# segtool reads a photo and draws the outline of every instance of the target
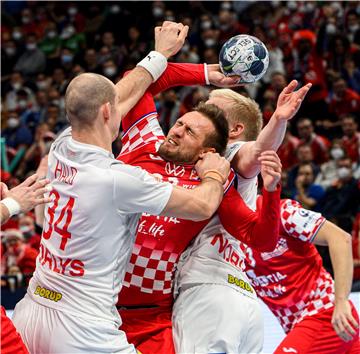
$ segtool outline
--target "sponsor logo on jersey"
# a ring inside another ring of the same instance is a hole
[[[261,255],[262,259],[265,261],[275,257],[277,257],[283,254],[289,249],[285,238],[279,238],[279,240],[274,251],[270,252],[262,252]]]
[[[246,292],[254,293],[254,291],[250,284],[249,283],[230,274],[228,274],[228,283],[231,284],[235,285],[242,289],[248,291]]]
[[[175,163],[171,162],[167,162],[165,166],[165,172],[169,175],[173,175],[177,177],[183,177],[185,173],[185,167],[180,165],[176,165]]]
[[[298,353],[298,351],[294,348],[288,347],[284,347],[282,348],[283,352],[288,353]]]
[[[62,294],[58,292],[50,290],[40,286],[37,286],[35,291],[34,294],[35,295],[39,296],[52,301],[57,302],[62,299]]]

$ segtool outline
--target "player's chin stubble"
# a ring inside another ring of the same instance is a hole
[[[195,154],[188,153],[179,151],[171,151],[165,147],[164,143],[162,144],[161,144],[159,148],[158,153],[164,160],[173,162],[178,163],[194,163],[194,165],[197,159],[195,155]]]

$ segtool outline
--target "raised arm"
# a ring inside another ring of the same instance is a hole
[[[264,183],[262,205],[259,204],[255,213],[247,207],[245,203],[235,189],[229,190],[220,207],[218,213],[223,226],[231,235],[255,249],[262,252],[269,252],[273,250],[278,242],[280,219],[280,187],[278,186],[281,176],[281,165],[280,160],[274,151],[267,151],[262,153],[259,158],[261,165],[261,171]]]
[[[351,312],[351,307],[348,298],[351,288],[353,276],[353,263],[351,239],[351,235],[347,233],[334,224],[329,221],[325,221],[319,230],[313,242],[318,245],[324,245],[329,247],[330,256],[334,272],[335,286],[335,306],[332,318],[332,325],[339,336],[345,341],[349,341],[356,333],[354,329],[358,327],[357,321],[356,321]]]
[[[277,150],[281,144],[285,135],[287,122],[290,119],[294,117],[312,84],[308,84],[296,91],[295,90],[298,84],[296,80],[292,80],[288,86],[283,89],[279,96],[276,109],[267,125],[261,131],[256,141],[248,142],[238,151],[231,163],[232,167],[242,176],[246,178],[251,178],[257,175],[260,171],[260,165],[257,159],[264,150]]]
[[[155,29],[155,52],[152,52],[138,64],[138,66],[116,84],[116,89],[119,93],[120,98],[118,102],[121,111],[120,118],[124,117],[134,106],[144,94],[152,82],[157,79],[163,73],[166,68],[168,58],[172,55],[176,54],[183,44],[187,35],[188,30],[188,26],[184,26],[179,23],[167,22],[167,26],[157,27]]]

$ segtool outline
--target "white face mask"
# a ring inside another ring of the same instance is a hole
[[[201,29],[205,30],[210,29],[212,25],[211,21],[204,21],[202,22],[201,23]]]
[[[288,1],[287,4],[287,8],[290,10],[296,10],[297,8],[297,6],[296,1]]]
[[[27,50],[35,50],[37,47],[36,43],[28,43],[26,46]]]
[[[113,14],[118,14],[120,11],[120,6],[116,5],[112,5],[110,9],[110,12]]]
[[[76,7],[70,7],[68,10],[69,15],[73,16],[77,14],[78,10]]]
[[[355,33],[359,28],[359,25],[358,24],[354,24],[354,25],[349,26],[349,30],[351,33]]]
[[[23,85],[19,82],[14,82],[16,83],[12,83],[12,87],[16,90],[19,90],[22,86]]]
[[[335,160],[337,160],[343,157],[344,155],[344,151],[340,148],[335,148],[331,149],[330,153],[331,157]]]
[[[12,34],[12,37],[16,40],[20,40],[22,37],[22,33],[18,31],[14,31]]]
[[[108,67],[104,68],[104,75],[108,77],[113,77],[116,73],[116,68],[114,67]]]
[[[345,167],[340,167],[342,168],[339,168],[337,172],[338,176],[340,179],[344,179],[348,178],[351,174],[351,170],[349,168]]]
[[[22,233],[30,232],[31,231],[31,227],[27,225],[22,225],[24,226],[20,226],[19,229]]]
[[[4,49],[6,53],[8,56],[12,56],[16,54],[16,48],[12,47],[8,47]]]
[[[155,17],[157,18],[162,16],[163,14],[164,13],[162,8],[158,7],[154,7],[152,11],[154,16]]]
[[[46,81],[39,81],[37,82],[36,83],[36,84],[38,88],[38,89],[43,90],[47,88],[47,84]]]
[[[55,38],[57,36],[57,32],[55,31],[50,31],[47,33],[47,37],[51,39]]]
[[[215,45],[216,43],[216,41],[214,39],[210,38],[206,39],[204,42],[206,47],[211,47]]]
[[[23,18],[22,16],[22,23],[25,24],[29,24],[30,22],[30,18],[28,16],[24,16]]]
[[[22,109],[26,108],[27,106],[27,101],[25,100],[19,100],[18,102],[18,106]]]
[[[17,128],[19,125],[19,119],[14,117],[10,117],[9,119],[8,117],[7,123],[7,127],[11,129]]]
[[[330,35],[335,34],[337,30],[336,26],[332,23],[328,23],[326,26],[326,33]]]

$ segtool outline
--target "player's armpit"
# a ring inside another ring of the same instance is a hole
[[[231,235],[255,249],[262,252],[271,252],[275,247],[278,241],[280,221],[280,195],[281,189],[279,186],[275,192],[268,192],[263,189],[263,200],[262,205],[258,206],[258,209],[254,212],[248,208],[240,196],[234,188],[230,189],[223,200],[218,210],[218,214],[220,218],[221,222],[224,227]]]

